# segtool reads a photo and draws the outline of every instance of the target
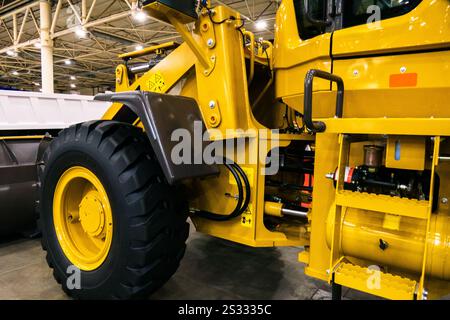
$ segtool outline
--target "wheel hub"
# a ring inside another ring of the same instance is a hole
[[[79,217],[81,224],[85,232],[92,237],[96,237],[102,234],[104,229],[105,216],[102,203],[97,191],[89,191],[83,199],[80,204]]]
[[[96,269],[102,265],[108,255],[112,243],[113,229],[113,220],[112,211],[106,191],[98,177],[91,171],[86,168],[77,166],[68,169],[61,176],[57,184],[54,195],[53,208],[53,216],[55,231],[62,250],[69,261],[80,269],[86,271],[91,271]]]

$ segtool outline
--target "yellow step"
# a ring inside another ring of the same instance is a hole
[[[416,288],[416,281],[391,274],[362,267],[348,263],[340,263],[335,271],[334,278],[335,283],[354,289],[389,299],[398,300],[410,300],[414,299],[414,295]]]
[[[345,191],[339,191],[336,195],[336,204],[341,206],[388,213],[396,215],[404,216],[422,219],[427,219],[429,211],[429,202],[424,200],[418,200],[402,198],[385,195],[379,195],[359,192]]]

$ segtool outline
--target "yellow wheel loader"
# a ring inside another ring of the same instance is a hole
[[[39,225],[43,236],[42,242],[55,277],[69,295],[76,298],[142,298],[158,289],[176,270],[184,253],[189,230],[186,220],[189,216],[198,232],[254,247],[296,246],[307,275],[327,282],[332,286],[333,298],[340,299],[342,286],[390,299],[431,299],[450,294],[450,75],[450,2],[446,0],[319,0],[282,0],[278,7],[273,41],[259,39],[246,28],[246,20],[226,5],[213,7],[209,1],[146,0],[141,8],[152,16],[173,26],[183,38],[183,43],[167,43],[124,54],[115,72],[116,93],[98,95],[95,99],[113,103],[101,120],[73,125],[53,137],[37,163]],[[78,270],[81,280],[78,287],[71,282],[74,270]]]

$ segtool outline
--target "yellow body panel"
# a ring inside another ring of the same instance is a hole
[[[282,97],[285,102],[291,105],[291,100],[298,100],[303,99],[299,95],[304,92],[303,81],[307,72],[311,69],[319,69],[330,72],[331,70],[330,45],[331,35],[328,33],[311,39],[305,40],[300,39],[298,32],[294,9],[293,1],[283,1],[277,11],[273,60],[277,78],[275,85],[276,97]],[[314,90],[329,90],[330,86],[330,82],[319,79],[314,84]]]
[[[394,18],[378,21],[378,25],[372,24],[365,24],[345,29],[335,31],[333,37],[333,56],[338,58],[345,56],[354,57],[358,55],[379,54],[383,54],[393,52],[400,52],[413,51],[438,48],[448,48],[450,44],[450,4],[445,0],[425,0],[409,13]]]
[[[392,168],[415,170],[424,170],[425,166],[425,154],[426,142],[424,137],[413,137],[405,136],[407,137],[397,136],[390,136],[387,141],[386,154],[386,166]]]
[[[370,211],[351,208],[346,207],[342,227],[341,250],[344,255],[375,262],[380,265],[389,265],[391,268],[420,275],[422,270],[422,256],[424,249],[427,220],[403,217],[400,219],[399,230],[393,230],[384,226],[385,213],[378,211]],[[450,281],[450,252],[448,252],[450,228],[449,230],[450,216],[446,215],[433,215],[431,223],[433,227],[428,241],[431,249],[428,253],[426,270],[431,277]],[[329,219],[331,225],[327,225],[327,243],[331,244],[331,233],[333,221]],[[384,250],[379,249],[379,238],[387,242],[388,248]]]
[[[450,69],[450,61],[448,57],[448,51],[408,54],[336,60],[333,65],[334,73],[342,77],[345,83],[344,117],[356,117],[360,118],[381,117],[407,118],[412,117],[450,117],[450,111],[446,108],[442,108],[442,101],[450,100],[450,80],[443,71]],[[402,74],[404,69],[406,74],[417,74],[417,85],[410,87],[390,87],[390,76]],[[331,100],[326,109],[317,107],[316,117],[329,116],[330,112],[334,112],[334,100]]]

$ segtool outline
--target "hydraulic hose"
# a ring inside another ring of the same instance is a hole
[[[238,189],[238,201],[235,208],[229,215],[225,215],[213,213],[208,211],[200,210],[195,212],[197,216],[207,219],[215,221],[227,221],[237,217],[241,215],[247,208],[250,201],[250,196],[251,190],[249,181],[244,171],[239,165],[228,159],[224,157],[224,166],[231,172],[233,176],[236,181]],[[242,180],[244,181],[245,189],[245,196],[244,191]]]
[[[242,214],[247,208],[249,204],[250,200],[250,196],[251,190],[249,181],[243,169],[237,164],[233,164],[234,168],[237,170],[244,181],[245,187],[245,195],[246,195],[244,203],[241,208],[240,211],[241,211],[240,214]]]

